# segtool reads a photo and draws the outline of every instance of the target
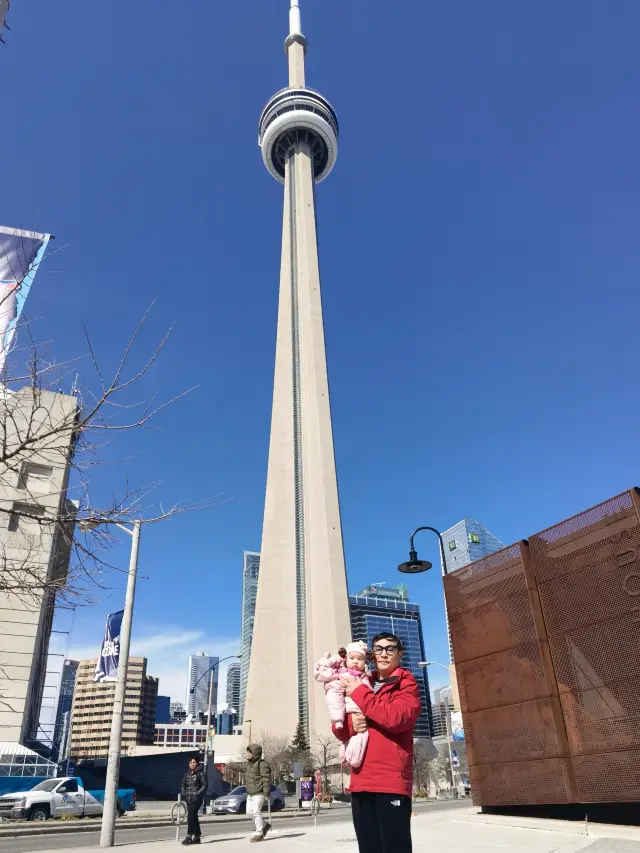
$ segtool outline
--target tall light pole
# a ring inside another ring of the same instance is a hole
[[[205,779],[206,775],[209,752],[209,737],[211,725],[213,686],[213,672],[221,663],[231,659],[239,659],[242,655],[231,655],[219,660],[200,676],[190,690],[190,694],[193,695],[198,684],[208,674],[210,674],[208,700],[207,729],[207,740],[205,750],[205,759],[204,763]]]
[[[117,805],[117,795],[122,738],[123,715],[127,680],[133,611],[135,595],[140,537],[142,520],[135,520],[130,528],[120,523],[110,522],[131,536],[132,540],[123,617],[121,627],[119,661],[115,690],[105,786],[105,794],[101,829],[100,848],[114,847],[115,828]],[[109,520],[94,520],[87,522],[79,522],[80,529],[85,530],[91,529]]]

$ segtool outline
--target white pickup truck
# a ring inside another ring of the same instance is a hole
[[[66,816],[85,817],[97,817],[103,813],[104,790],[85,790],[80,777],[64,777],[44,780],[31,789],[23,792],[17,792],[0,796],[0,818],[13,819],[44,820]],[[134,789],[119,789],[117,793],[118,798],[117,805],[118,814],[122,815],[129,810],[134,810],[136,797]]]

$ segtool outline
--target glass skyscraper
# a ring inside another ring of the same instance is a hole
[[[407,586],[401,585],[395,588],[371,586],[367,587],[356,595],[349,595],[352,632],[354,641],[362,640],[370,647],[374,636],[385,631],[397,635],[402,641],[405,651],[401,665],[412,672],[418,684],[422,706],[422,712],[415,729],[415,737],[431,737],[433,733],[432,714],[427,669],[419,667],[418,663],[425,660],[425,650],[419,605],[409,602]]]
[[[244,551],[243,556],[242,616],[241,631],[241,655],[239,720],[243,721],[248,678],[250,657],[254,623],[260,561],[260,553]]]
[[[499,540],[488,530],[471,517],[466,517],[455,525],[444,532],[443,537],[447,567],[448,572],[455,571],[504,548],[504,544]]]
[[[228,710],[232,709],[238,712],[240,705],[240,693],[241,671],[241,666],[240,662],[234,662],[229,665],[227,672],[226,699]]]
[[[212,676],[213,680],[212,701],[212,711],[215,716],[217,707],[218,695],[219,668],[216,664],[220,661],[218,657],[209,655],[204,652],[189,656],[187,706],[188,714],[196,716],[201,713],[208,713],[209,684]],[[215,664],[215,667],[209,675],[206,674]]]
[[[64,660],[53,736],[53,760],[61,760],[67,757],[69,740],[69,732],[71,721],[71,714],[76,678],[79,662],[74,660]]]

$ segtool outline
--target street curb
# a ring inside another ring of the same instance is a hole
[[[43,826],[18,826],[13,829],[6,829],[0,828],[0,839],[30,836],[51,835],[75,833],[89,833],[99,831],[101,822],[97,818],[86,822],[58,822]],[[142,818],[129,821],[117,821],[115,830],[126,829],[130,830],[146,828],[169,827],[174,825],[169,818],[146,819]],[[208,815],[200,817],[200,824],[234,824],[243,822],[239,817],[214,817]],[[288,819],[307,816],[307,812],[298,814],[293,811],[272,815],[272,820]]]

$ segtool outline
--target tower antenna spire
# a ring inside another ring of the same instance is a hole
[[[302,36],[301,15],[299,5],[299,0],[291,0],[290,15],[290,29],[289,36],[298,35]]]

